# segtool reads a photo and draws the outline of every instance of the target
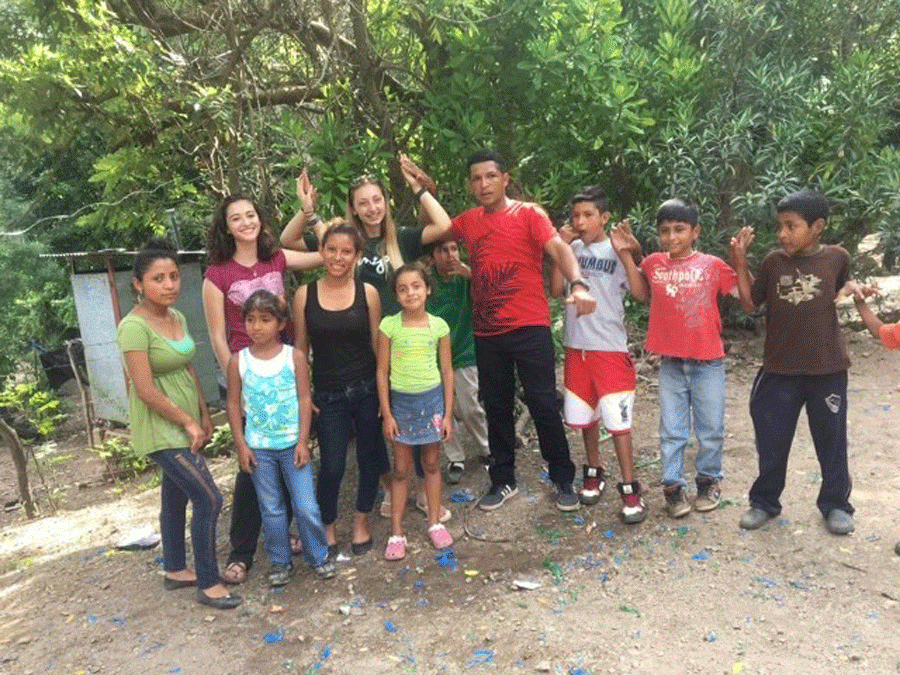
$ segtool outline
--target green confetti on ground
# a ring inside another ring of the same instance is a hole
[[[559,584],[563,579],[563,572],[560,566],[556,563],[552,561],[549,558],[544,560],[544,566],[552,575],[554,579],[554,583]]]
[[[638,617],[641,617],[641,612],[636,608],[626,604],[627,605],[621,605],[619,609],[620,611],[633,614]]]

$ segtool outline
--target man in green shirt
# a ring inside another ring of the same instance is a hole
[[[428,311],[446,321],[450,329],[455,395],[453,415],[453,433],[444,446],[448,462],[446,475],[448,483],[455,484],[461,480],[465,470],[465,451],[459,440],[460,422],[467,428],[474,442],[476,449],[484,462],[489,455],[487,429],[485,414],[478,397],[478,375],[476,363],[472,322],[471,269],[460,258],[458,245],[454,240],[434,245],[430,252],[434,264],[433,268],[434,286],[428,301]]]

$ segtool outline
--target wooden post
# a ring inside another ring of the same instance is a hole
[[[20,439],[17,432],[0,416],[0,435],[9,447],[17,472],[20,496],[28,518],[34,518],[36,513],[30,490],[27,471],[27,459]]]

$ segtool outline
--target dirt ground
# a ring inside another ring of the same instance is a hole
[[[727,435],[722,507],[674,521],[663,513],[659,474],[655,373],[648,372],[639,387],[634,430],[639,478],[646,487],[651,514],[641,526],[623,526],[616,517],[619,501],[611,484],[598,505],[568,515],[556,511],[533,440],[518,456],[520,495],[490,515],[448,498],[457,567],[435,558],[419,513],[411,506],[406,519],[411,551],[402,563],[386,563],[380,554],[388,533],[388,522],[375,516],[376,548],[369,554],[340,562],[338,578],[321,582],[303,568],[280,594],[267,588],[262,546],[249,581],[237,589],[246,602],[234,612],[220,612],[197,605],[191,590],[163,591],[160,551],[120,552],[113,545],[130,531],[156,531],[159,497],[152,475],[124,486],[99,482],[104,466],[79,446],[78,430],[46,460],[48,481],[64,509],[28,523],[20,511],[0,516],[0,673],[236,674],[241,673],[600,673],[723,673],[727,675],[799,673],[888,673],[900,671],[900,559],[892,550],[900,534],[900,479],[896,470],[899,353],[890,353],[863,333],[848,332],[852,359],[849,395],[850,452],[858,530],[847,538],[828,535],[814,504],[821,477],[803,417],[793,450],[782,516],[754,533],[736,526],[757,464],[746,400],[762,354],[759,338],[736,338],[729,354]],[[470,462],[463,484],[447,491],[477,496],[488,486],[485,472]],[[229,494],[235,466],[233,459],[211,461],[219,486]],[[356,482],[348,474],[342,512],[343,549],[349,554],[348,498]],[[4,496],[16,490],[6,449],[0,455]],[[228,510],[219,521],[219,559],[227,555]],[[573,457],[578,465],[583,457],[580,439],[572,436]],[[615,482],[615,461],[608,443],[604,455]],[[534,582],[536,589],[520,589],[515,582]]]

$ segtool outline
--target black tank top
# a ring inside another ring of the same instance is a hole
[[[369,314],[363,282],[355,279],[355,295],[353,303],[347,309],[334,311],[323,309],[318,301],[318,281],[309,284],[304,311],[308,336],[312,351],[312,378],[314,389],[321,391],[340,389],[353,383],[374,378],[376,370],[376,360],[371,341]]]

